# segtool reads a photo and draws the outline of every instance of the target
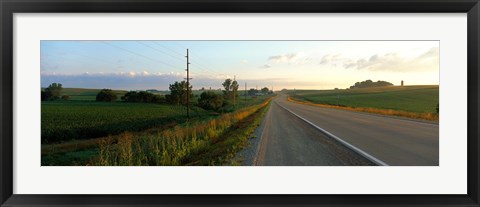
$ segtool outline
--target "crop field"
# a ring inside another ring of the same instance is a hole
[[[337,105],[351,107],[358,107],[395,110],[418,113],[436,113],[436,108],[439,101],[439,85],[435,86],[396,86],[358,89],[340,90],[306,90],[288,91],[288,93],[296,99],[318,104]]]
[[[126,131],[137,131],[153,127],[172,122],[183,122],[186,118],[186,108],[183,106],[165,105],[138,103],[129,103],[117,102],[111,103],[87,101],[55,101],[53,102],[42,102],[41,109],[41,119],[42,125],[41,129],[42,139],[42,143],[51,143],[71,140],[95,138],[112,134],[117,134]],[[192,111],[192,116],[200,116],[208,113],[202,109],[193,106]]]
[[[95,101],[96,96],[101,89],[94,89],[74,88],[63,88],[62,91],[62,95],[66,95],[70,96],[70,100],[80,100],[84,101],[88,100]],[[127,91],[121,90],[114,90],[117,96],[118,100],[120,100],[120,97],[124,95]]]
[[[118,149],[117,143],[121,143],[126,135],[137,138],[146,137],[154,137],[164,130],[181,130],[190,123],[190,127],[198,128],[198,123],[211,123],[221,119],[227,114],[243,113],[251,107],[258,109],[258,105],[263,104],[273,96],[245,97],[238,98],[234,108],[232,104],[221,113],[203,110],[192,103],[190,112],[191,118],[187,123],[186,107],[168,104],[130,103],[121,101],[111,102],[95,102],[96,89],[74,89],[68,88],[61,92],[75,98],[68,101],[41,101],[41,108],[42,165],[72,165],[101,164],[97,161],[91,163],[101,152],[99,147],[102,142],[104,149],[109,149],[109,153],[115,153],[110,149]],[[239,142],[244,142],[244,136],[231,136],[237,137]],[[250,132],[253,128],[252,123],[244,122],[248,125]],[[229,152],[220,156],[232,156],[232,151]],[[247,133],[246,128],[236,130],[243,130],[241,134]],[[205,165],[212,164],[205,161],[200,161]],[[122,95],[122,91],[116,91],[118,95]],[[109,145],[105,145],[106,140],[110,140]],[[176,160],[169,164],[178,164]],[[168,165],[168,162],[161,162]]]

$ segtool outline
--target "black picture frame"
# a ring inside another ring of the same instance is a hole
[[[479,35],[480,6],[478,0],[338,0],[179,0],[87,0],[83,1],[53,0],[0,0],[1,20],[0,61],[1,65],[0,82],[0,105],[1,123],[0,130],[1,136],[0,149],[1,153],[0,200],[1,206],[141,206],[296,206],[384,206],[388,205],[409,206],[480,206],[479,197],[479,126],[478,122],[479,114],[479,63],[480,57],[479,50],[480,46]],[[154,13],[152,12],[181,13],[193,12],[198,13],[223,13],[227,12],[238,13],[278,13],[282,12],[293,13],[313,13],[318,12],[341,13],[467,13],[468,23],[468,157],[468,193],[464,195],[311,195],[25,195],[13,194],[13,110],[14,106],[13,97],[13,13],[113,13],[115,12]]]

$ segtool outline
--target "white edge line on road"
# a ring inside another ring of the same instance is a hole
[[[345,141],[329,132],[322,128],[314,124],[308,120],[300,116],[292,111],[281,105],[276,102],[274,102],[278,105],[289,112],[306,122],[312,126],[316,128],[324,133],[329,136],[333,138],[352,150],[356,152],[364,157],[378,165],[385,166],[389,166],[388,164],[376,158],[362,150]]]
[[[266,121],[267,123],[266,116],[269,114],[266,114],[264,119],[258,127],[263,126],[261,134],[259,139],[258,144],[256,148],[255,156],[252,164],[253,166],[257,166],[257,160],[260,149],[262,144],[264,132],[266,127]],[[269,113],[270,109],[269,111],[266,112]]]

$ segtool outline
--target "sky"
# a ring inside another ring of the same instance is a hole
[[[143,90],[147,89],[168,90],[169,84],[186,79],[186,52],[189,48],[189,55],[191,83],[194,89],[206,88],[218,89],[226,78],[236,79],[242,90],[247,83],[247,88],[273,87],[274,90],[289,89],[322,89],[347,88],[355,83],[369,79],[374,81],[381,80],[390,82],[398,86],[403,79],[406,85],[439,85],[439,41],[433,41],[145,41],[41,41],[41,86],[45,87],[54,82],[62,83],[64,88],[104,88],[130,90]]]

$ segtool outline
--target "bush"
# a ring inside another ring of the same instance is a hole
[[[41,91],[41,101],[49,101],[51,96],[51,95],[50,93],[45,91]]]
[[[103,102],[113,102],[117,100],[117,95],[110,89],[102,89],[97,95],[96,97],[96,101]]]
[[[129,91],[131,92],[128,92],[123,96],[121,98],[123,101],[128,102],[133,102],[152,103],[165,103],[165,99],[163,96],[157,95],[154,94],[146,91],[142,91],[138,92],[134,91]]]
[[[71,98],[70,97],[69,95],[64,95],[60,98],[63,98],[61,99],[67,101]]]
[[[41,91],[41,100],[44,101],[50,101],[60,99],[60,94],[63,88],[62,89],[62,84],[58,83],[52,83],[43,91]]]
[[[224,103],[224,100],[222,95],[214,93],[215,92],[209,91],[205,91],[207,92],[203,92],[200,96],[200,98],[198,101],[198,106],[204,109],[209,110],[219,111],[222,107]]]

